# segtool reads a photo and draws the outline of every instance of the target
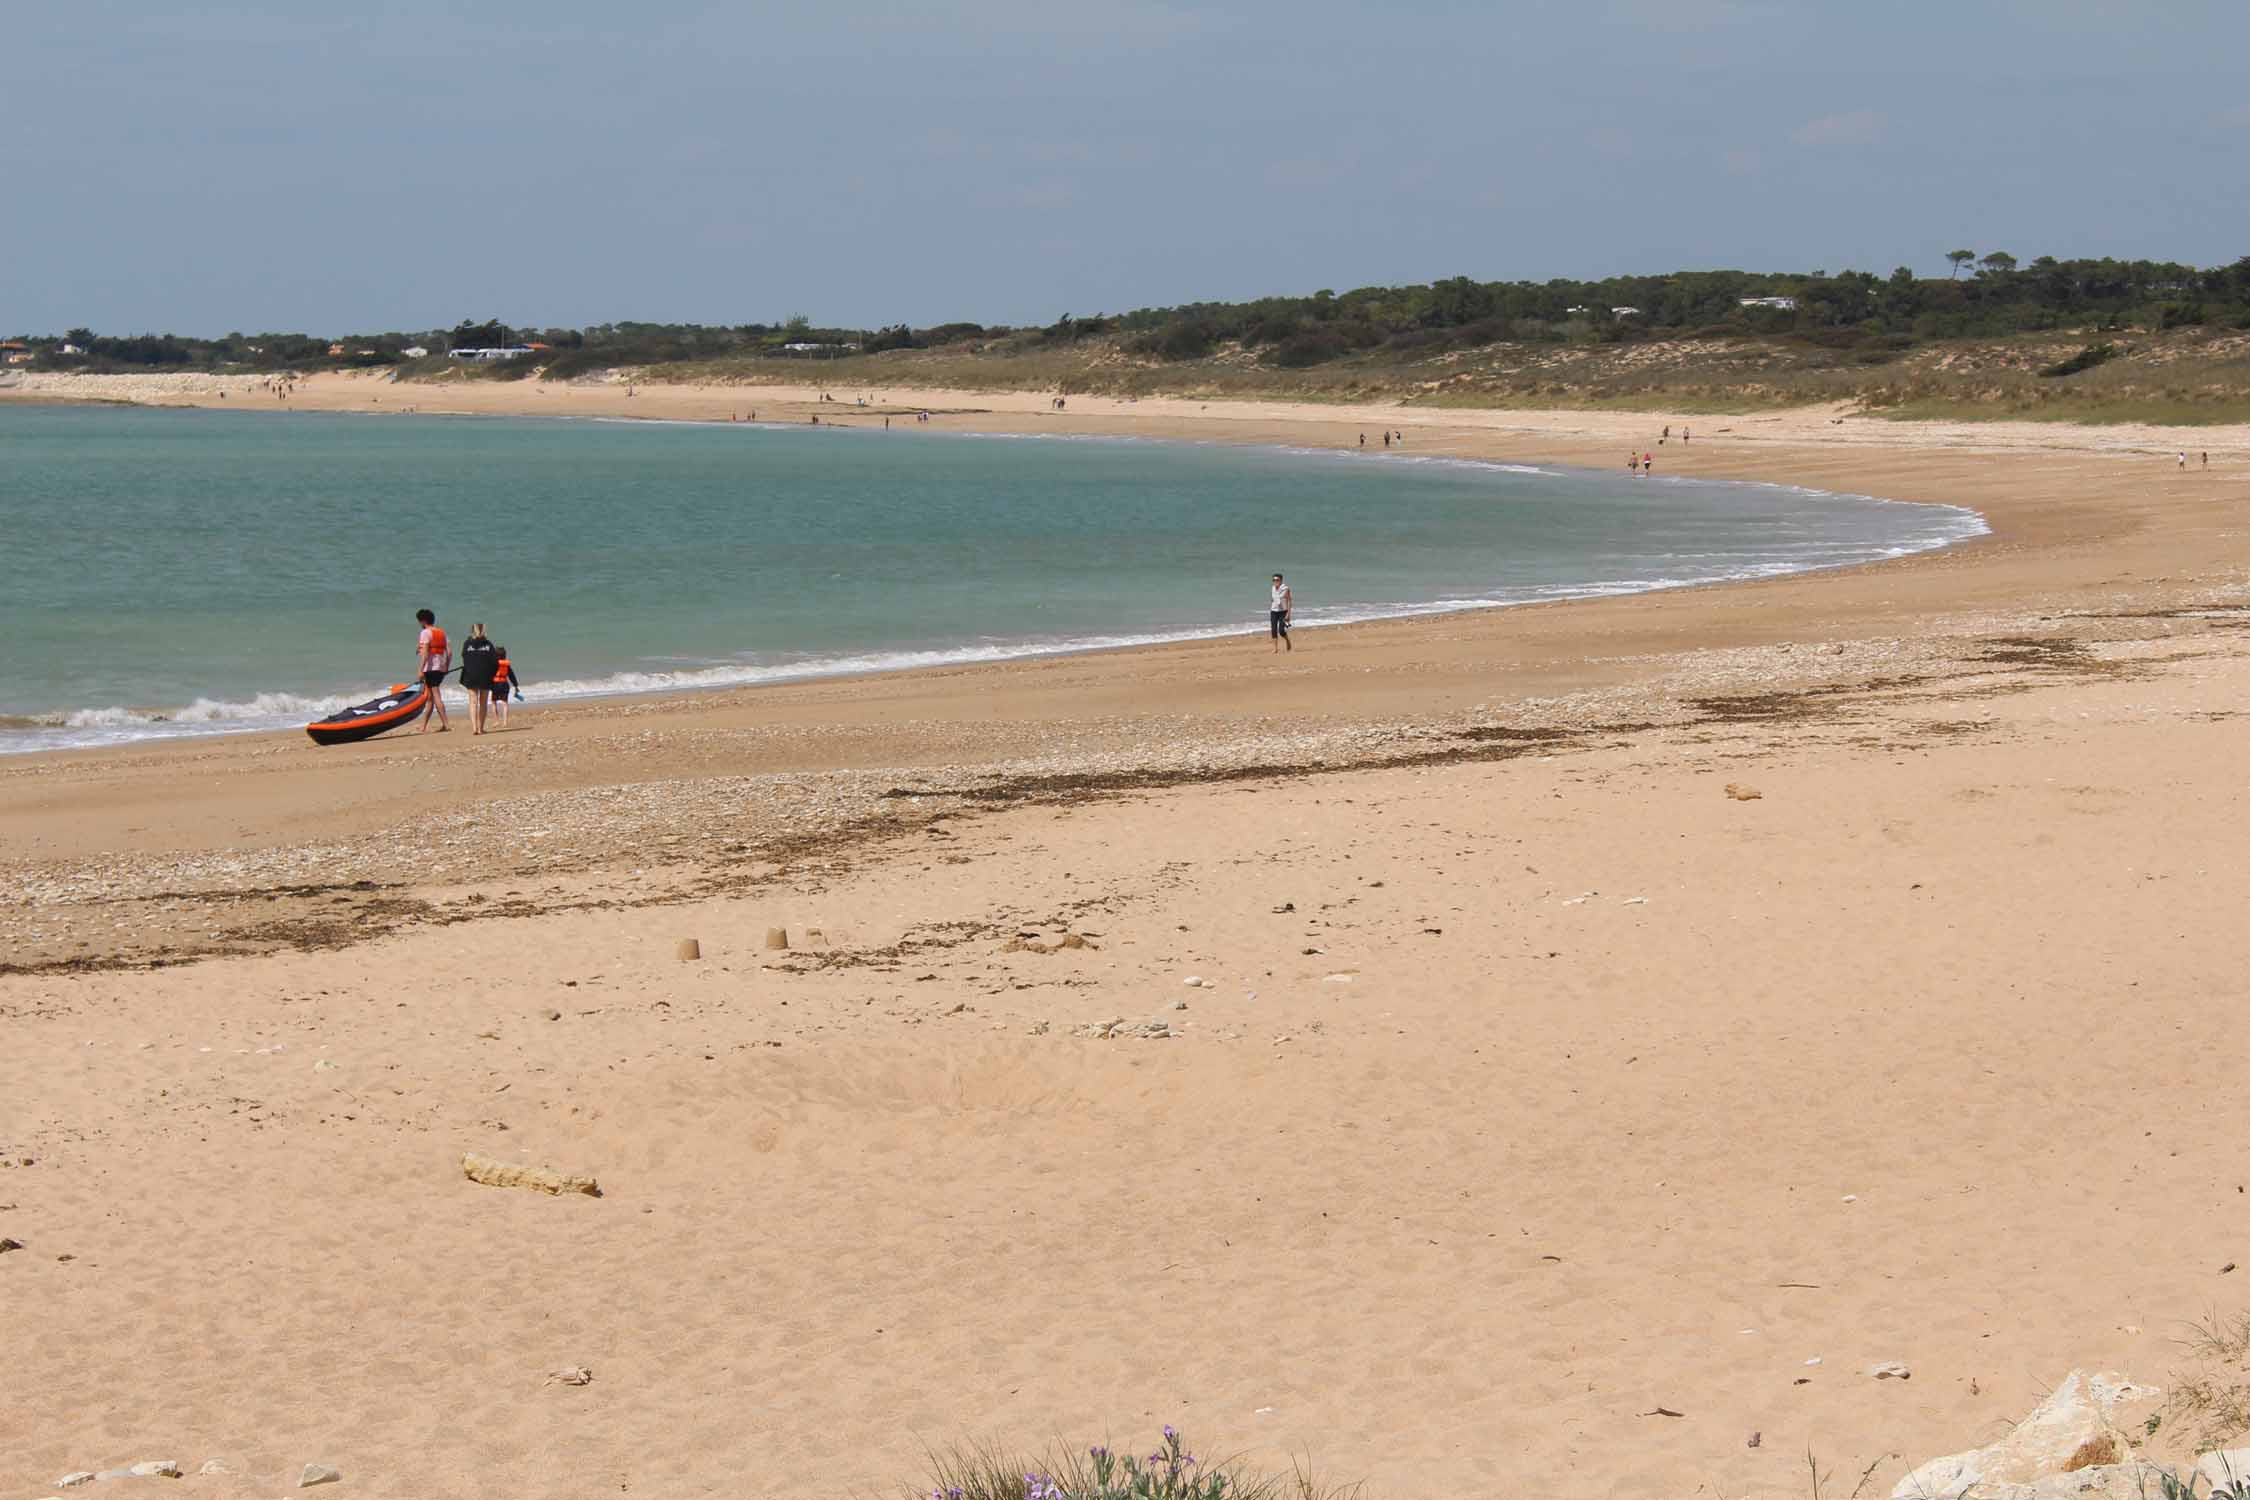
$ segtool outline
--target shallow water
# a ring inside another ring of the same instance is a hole
[[[981,437],[898,425],[890,431],[789,426],[0,406],[0,751],[298,724],[410,673],[416,607],[433,607],[457,644],[480,619],[523,669],[528,700],[774,680],[1263,630],[1270,573],[1290,575],[1301,625],[1650,589],[1858,563],[1944,545],[1985,529],[1972,512],[1800,489],[1360,453],[1091,438]]]

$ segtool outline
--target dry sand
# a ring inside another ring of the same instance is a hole
[[[179,1482],[195,1495],[277,1494],[307,1461],[343,1469],[342,1495],[883,1495],[951,1440],[1144,1442],[1170,1420],[1202,1447],[1369,1481],[1371,1494],[1803,1495],[1806,1455],[1876,1494],[1921,1458],[1982,1442],[2074,1363],[2167,1381],[2188,1319],[2233,1307],[2250,1210],[2229,1087],[2241,1047],[2242,721],[2250,709],[2250,431],[2202,430],[2214,470],[2176,473],[2178,434],[1918,427],[1800,415],[1704,420],[1659,468],[1978,505],[1997,534],[1945,554],[1818,578],[1304,633],[1293,657],[1244,641],[531,713],[507,737],[388,739],[344,754],[273,736],[0,762],[0,1233],[25,1245],[0,1261],[0,1495],[36,1495],[66,1470],[220,1455],[239,1472]],[[1364,414],[1292,409],[884,392],[955,425],[1348,443]],[[1654,434],[1644,416],[1386,411],[1414,451],[1592,462]],[[782,392],[474,386],[540,408],[722,416]],[[596,1175],[603,1197],[548,1196],[465,1181],[464,1150]],[[295,399],[347,405],[374,384],[334,377]],[[1088,1035],[1114,1019],[1168,1026],[1165,1040]]]

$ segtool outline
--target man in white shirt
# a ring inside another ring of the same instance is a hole
[[[1269,617],[1269,628],[1274,650],[1294,650],[1289,634],[1293,609],[1292,593],[1280,572],[1272,575]]]

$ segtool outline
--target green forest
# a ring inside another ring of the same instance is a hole
[[[1950,275],[1925,277],[1904,266],[1885,276],[1856,271],[1791,274],[1709,270],[1589,281],[1509,282],[1456,277],[1436,282],[1060,317],[1044,327],[1007,327],[957,321],[928,327],[823,328],[797,317],[774,324],[709,325],[621,322],[578,328],[517,328],[489,320],[440,329],[343,334],[105,335],[85,327],[6,340],[11,365],[38,369],[287,371],[400,365],[445,366],[453,350],[529,347],[531,355],[478,367],[488,378],[562,378],[610,367],[748,359],[811,359],[903,349],[975,348],[1000,339],[1017,354],[1032,345],[1068,346],[1099,335],[1133,356],[1157,363],[1193,361],[1235,347],[1274,369],[1304,369],[1370,350],[1414,356],[1499,343],[1622,344],[1655,339],[1765,337],[1892,354],[1926,342],[2062,330],[2100,334],[2204,327],[2250,328],[2250,255],[2213,269],[2149,261],[2032,259],[1961,249],[1949,253]]]

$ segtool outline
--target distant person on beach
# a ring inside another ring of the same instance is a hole
[[[504,647],[496,647],[493,688],[493,707],[497,714],[499,728],[506,729],[508,721],[508,704],[511,696],[520,696],[518,689],[520,679]]]
[[[1644,475],[1653,475],[1654,452],[1643,450],[1642,466]]]
[[[1683,425],[1682,434],[1683,445],[1687,443],[1691,440],[1691,429]]]
[[[1293,594],[1280,572],[1272,575],[1269,614],[1269,629],[1274,651],[1294,649],[1289,635],[1293,611]]]
[[[1358,437],[1358,445],[1361,450],[1365,450],[1365,435],[1362,431]]]
[[[470,694],[472,736],[484,734],[498,656],[498,647],[486,636],[484,624],[472,624],[471,635],[465,640],[461,653],[461,684]]]
[[[1640,462],[1638,450],[1628,453],[1628,467],[1634,478],[1639,476]]]
[[[2180,451],[2177,455],[2177,466],[2184,470],[2187,466],[2187,459],[2184,451]]]
[[[427,733],[433,713],[438,721],[438,732],[447,732],[449,723],[442,695],[443,682],[451,667],[451,651],[446,632],[437,625],[435,613],[426,607],[417,611],[416,619],[420,627],[417,642],[417,671],[422,682],[429,691],[431,701],[422,718],[419,732]]]

